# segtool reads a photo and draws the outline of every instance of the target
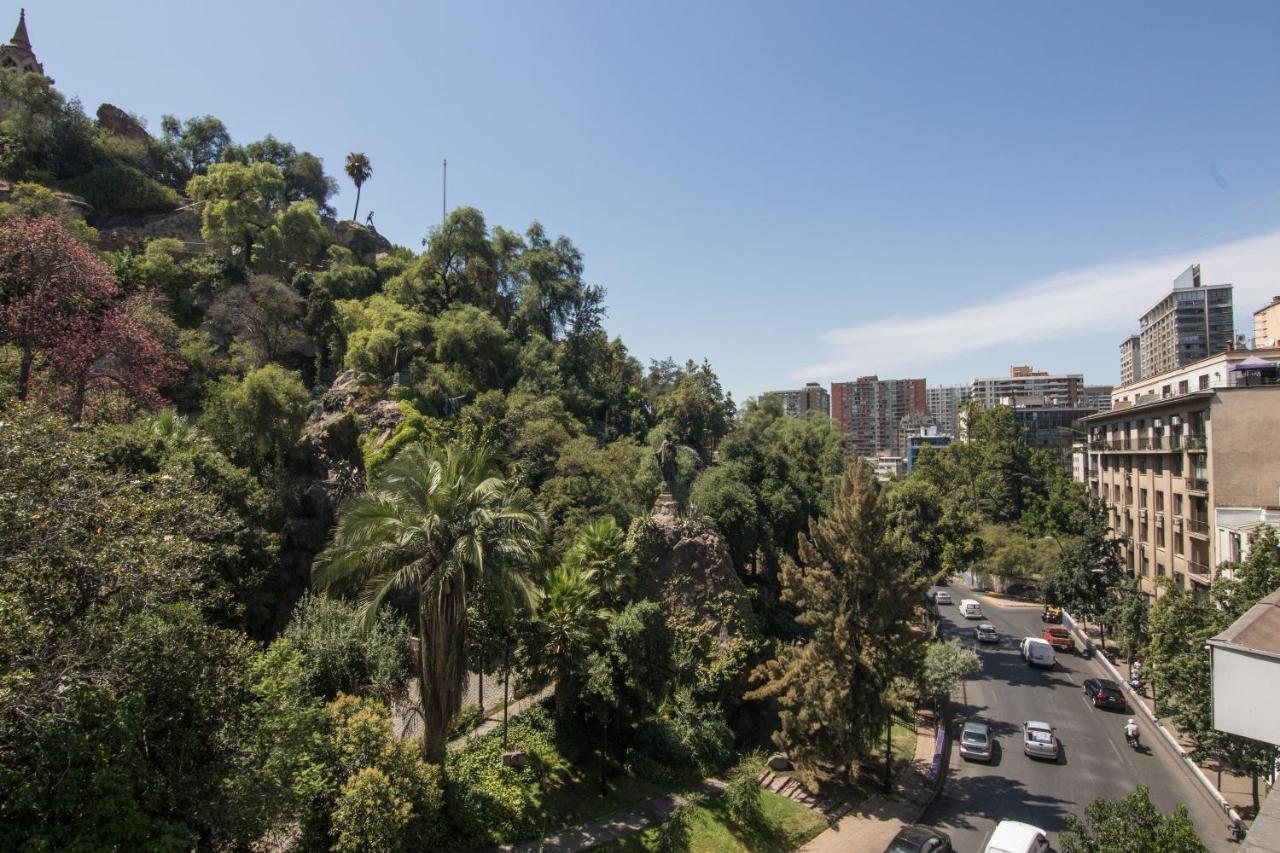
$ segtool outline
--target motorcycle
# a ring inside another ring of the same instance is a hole
[[[1126,731],[1125,736],[1127,745],[1137,751],[1140,747],[1140,737],[1139,733],[1135,731],[1133,732]]]

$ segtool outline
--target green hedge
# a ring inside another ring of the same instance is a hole
[[[69,192],[82,197],[98,211],[109,211],[142,214],[174,211],[181,203],[182,199],[176,191],[155,181],[136,168],[117,164],[109,164],[97,167],[87,173],[62,183],[62,188]]]

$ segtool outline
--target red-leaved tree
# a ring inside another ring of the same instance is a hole
[[[50,219],[14,220],[0,228],[0,340],[16,344],[20,353],[18,397],[26,400],[31,388],[32,371],[39,363],[47,367],[53,378],[68,386],[72,421],[80,421],[88,392],[111,386],[143,404],[159,402],[158,388],[175,377],[183,365],[171,355],[175,350],[172,324],[144,297],[122,299],[110,267],[87,247],[69,234],[58,221]]]

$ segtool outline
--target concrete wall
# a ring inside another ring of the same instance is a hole
[[[1275,505],[1280,502],[1280,457],[1275,442],[1280,426],[1280,386],[1219,389],[1212,409],[1209,430],[1209,478],[1213,485],[1213,502],[1215,506],[1242,507]]]
[[[1280,745],[1280,715],[1274,710],[1280,706],[1280,660],[1215,646],[1212,649],[1213,727],[1222,731],[1273,744]]]

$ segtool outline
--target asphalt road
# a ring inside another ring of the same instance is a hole
[[[1139,783],[1148,785],[1154,805],[1166,812],[1185,802],[1202,841],[1213,851],[1231,851],[1238,848],[1227,840],[1227,821],[1175,754],[1140,714],[1134,714],[1140,728],[1141,753],[1126,745],[1122,731],[1128,714],[1095,709],[1083,698],[1082,681],[1088,677],[1106,677],[1099,662],[1059,653],[1055,670],[1028,668],[1017,651],[1021,637],[1041,635],[1040,608],[1003,602],[970,593],[961,583],[947,587],[955,603],[968,596],[982,601],[983,620],[964,620],[955,604],[939,606],[945,635],[963,639],[978,650],[984,667],[964,682],[954,730],[967,718],[989,723],[999,743],[991,766],[962,760],[952,746],[949,774],[943,789],[921,822],[948,831],[958,853],[978,853],[997,821],[1012,818],[1046,829],[1055,847],[1067,813],[1082,815],[1085,807],[1097,797],[1115,798],[1132,792]],[[1061,742],[1061,756],[1057,764],[1028,758],[1022,752],[1021,723],[1039,719],[1055,726]],[[991,622],[1001,634],[1000,647],[976,645],[972,629],[980,622]]]

